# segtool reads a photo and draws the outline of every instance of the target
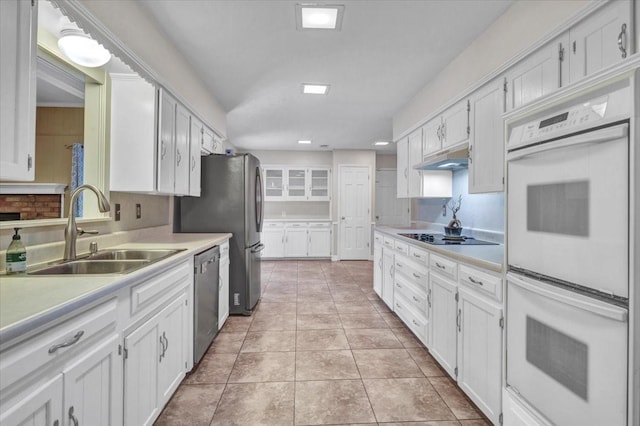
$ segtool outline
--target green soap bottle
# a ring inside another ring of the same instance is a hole
[[[12,274],[25,273],[27,262],[26,249],[21,240],[21,237],[18,232],[22,228],[14,228],[15,234],[12,238],[12,240],[6,252],[6,274]]]

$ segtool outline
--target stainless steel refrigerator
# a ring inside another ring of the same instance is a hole
[[[251,154],[245,154],[232,157],[213,155],[202,158],[201,197],[174,197],[174,232],[195,233],[231,232],[233,236],[230,242],[230,314],[250,315],[261,295],[260,253],[265,247],[260,241],[264,212],[262,179],[259,160]]]

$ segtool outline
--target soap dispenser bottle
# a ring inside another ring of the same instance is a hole
[[[21,240],[19,233],[20,228],[14,228],[15,233],[12,238],[12,240],[6,252],[6,273],[11,274],[24,273],[26,270],[27,261],[26,256],[26,249]]]

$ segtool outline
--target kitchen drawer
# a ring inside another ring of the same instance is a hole
[[[151,309],[162,304],[162,297],[173,290],[187,286],[193,282],[193,264],[190,260],[185,262],[131,287],[130,291],[131,315],[135,315],[146,309]]]
[[[459,270],[459,283],[488,296],[500,302],[502,301],[502,280],[501,278],[473,268],[464,265],[460,265]]]
[[[457,280],[457,263],[453,261],[447,259],[431,253],[430,258],[430,268],[431,272],[436,272],[441,275],[445,277],[449,278],[455,281]]]
[[[384,236],[383,239],[383,243],[385,248],[387,248],[394,249],[395,245],[395,241],[392,237]]]
[[[401,275],[396,275],[394,285],[394,294],[400,294],[405,297],[405,298],[416,311],[426,317],[428,312],[427,305],[427,295],[425,290],[417,287]]]
[[[309,228],[320,229],[327,229],[331,227],[331,224],[327,222],[311,222],[307,224]]]
[[[292,222],[286,224],[286,228],[307,228],[308,226],[309,225],[305,222]]]
[[[384,237],[380,234],[376,232],[375,234],[374,232],[374,242],[376,245],[379,244],[381,245],[384,244]]]
[[[394,244],[394,248],[399,252],[407,256],[409,255],[409,245],[408,243],[397,240],[395,240]]]
[[[265,222],[263,225],[264,229],[283,229],[284,227],[284,223],[278,222]]]
[[[32,372],[42,370],[47,363],[58,360],[66,354],[83,347],[93,338],[102,334],[108,330],[114,330],[117,322],[117,299],[114,298],[75,316],[54,327],[48,329],[33,337],[2,353],[0,367],[0,388],[4,389]]]
[[[228,240],[226,241],[220,245],[220,256],[221,260],[227,259],[228,261],[229,255],[229,242]]]
[[[412,245],[409,245],[409,257],[414,261],[424,266],[428,267],[429,263],[429,253],[426,251]]]
[[[410,303],[401,295],[394,299],[394,311],[422,343],[426,345],[427,335],[427,330],[428,323],[425,317],[417,313],[410,307]]]
[[[395,272],[402,274],[418,287],[426,291],[428,284],[428,270],[413,262],[408,259],[401,256],[395,256]]]

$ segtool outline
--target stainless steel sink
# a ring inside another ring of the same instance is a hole
[[[27,273],[30,275],[56,275],[79,274],[95,275],[122,274],[130,272],[134,270],[150,264],[150,260],[78,260],[51,266],[33,271]]]
[[[185,249],[115,249],[113,250],[105,250],[99,251],[85,258],[73,261],[65,262],[50,266],[45,267],[28,272],[28,275],[96,275],[125,274],[159,261],[184,250]]]
[[[89,256],[87,259],[106,260],[137,260],[158,261],[181,251],[183,249],[116,249],[112,250],[105,250],[99,251]]]

